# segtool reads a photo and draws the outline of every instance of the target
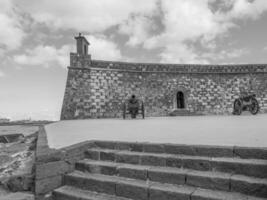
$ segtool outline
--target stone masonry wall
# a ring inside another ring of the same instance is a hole
[[[122,117],[122,103],[133,94],[144,101],[145,104],[146,116],[165,116],[176,109],[176,95],[178,91],[183,91],[185,98],[185,109],[196,114],[228,114],[232,113],[234,99],[239,97],[242,92],[255,93],[259,102],[261,108],[261,112],[267,112],[267,65],[222,65],[218,66],[200,65],[176,65],[142,64],[99,61],[91,61],[90,64],[81,67],[80,60],[78,66],[73,62],[69,70],[64,100],[62,110],[61,119],[105,118],[108,117]]]

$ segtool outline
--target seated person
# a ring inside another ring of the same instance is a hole
[[[130,113],[132,118],[136,118],[136,116],[138,112],[139,107],[139,103],[137,99],[136,100],[135,95],[132,95],[128,102],[128,109]]]

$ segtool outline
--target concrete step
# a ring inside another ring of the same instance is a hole
[[[203,188],[219,190],[237,192],[253,196],[263,197],[267,197],[267,179],[256,178],[252,177],[237,175],[233,175],[230,173],[224,173],[208,171],[187,170],[178,168],[162,167],[143,166],[128,164],[117,163],[106,161],[98,161],[86,159],[76,163],[76,170],[90,173],[117,176],[135,179],[149,181],[172,184],[181,185],[185,184],[190,186],[194,186]]]
[[[214,158],[203,156],[196,156],[178,155],[162,153],[130,152],[132,151],[92,148],[85,152],[85,157],[89,159],[95,160],[110,161],[114,162],[141,165],[157,166],[168,167],[172,167],[190,169],[198,170],[203,171],[214,171],[230,173],[256,177],[261,178],[267,178],[267,160],[255,159],[226,158]]]
[[[267,148],[246,147],[230,146],[222,146],[200,145],[194,145],[172,144],[145,143],[125,142],[109,141],[94,141],[96,147],[107,149],[135,151],[140,152],[156,153],[179,154],[197,156],[220,157],[237,157],[247,159],[267,159]]]
[[[256,198],[240,194],[241,193],[227,192],[206,189],[202,189],[195,187],[191,187],[183,185],[177,186],[169,184],[165,184],[152,182],[148,181],[144,181],[120,177],[86,173],[76,171],[72,173],[65,176],[65,184],[69,186],[73,186],[85,190],[112,195],[138,200],[173,200],[177,199],[186,200],[231,200],[241,200],[256,199]]]
[[[176,109],[178,110],[171,111],[169,114],[169,116],[197,116],[202,115],[196,112],[193,112],[189,110],[183,109]]]
[[[131,199],[120,197],[112,195],[103,194],[86,190],[83,190],[75,187],[69,186],[63,186],[53,191],[53,200],[131,200]]]

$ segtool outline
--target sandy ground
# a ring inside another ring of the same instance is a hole
[[[31,135],[32,134],[38,131],[38,126],[34,126],[18,125],[12,125],[8,126],[0,126],[0,135],[13,134],[20,134],[20,133],[24,135],[25,136]]]
[[[192,144],[219,145],[231,145],[255,147],[267,147],[267,115],[257,115],[255,116],[246,114],[239,116],[206,116],[172,117],[146,118],[145,120],[139,119],[134,120],[130,119],[100,119],[78,120],[61,121],[56,123],[50,124],[45,126],[48,136],[48,141],[51,148],[61,148],[87,140],[108,140],[148,142],[161,143]]]

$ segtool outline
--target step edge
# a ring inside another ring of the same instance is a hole
[[[243,182],[247,181],[243,179],[247,179],[250,180],[246,182],[256,184],[266,184],[267,186],[267,178],[262,178],[249,176],[245,175],[237,174],[222,172],[208,171],[204,171],[189,169],[183,168],[167,167],[148,166],[144,165],[140,165],[142,169],[138,168],[139,165],[131,164],[119,163],[115,163],[117,164],[113,166],[117,169],[116,170],[120,168],[126,168],[130,169],[132,168],[135,170],[147,170],[147,174],[149,171],[154,172],[164,172],[168,173],[168,172],[177,174],[181,174],[187,176],[191,176],[209,178],[214,178],[219,179],[230,180],[230,182],[233,178],[235,181],[239,181]],[[110,167],[109,165],[104,165],[107,164],[112,163],[114,162],[106,161],[98,161],[96,162],[101,162],[101,165],[96,164],[95,165],[94,160],[86,159],[83,160],[87,160],[84,162],[80,161],[78,162],[87,165],[91,165]],[[89,163],[85,162],[88,161],[91,163]],[[167,172],[168,169],[171,170]],[[81,170],[75,169],[79,171]],[[166,168],[166,172],[165,169],[163,168]]]
[[[191,186],[179,185],[179,186],[171,184],[167,184],[155,182],[149,181],[140,181],[138,182],[143,182],[142,186],[147,186],[145,187],[149,190],[153,184],[154,184],[158,185],[156,186],[163,189],[160,190],[165,191],[164,188],[169,185],[173,187],[173,188],[177,188],[181,189],[185,188],[185,190],[192,189],[194,189],[190,196],[194,195],[196,191],[201,190],[203,190],[212,193],[219,193],[232,196],[236,195],[240,195],[246,197],[250,197],[257,198],[260,200],[263,198],[259,197],[248,195],[241,193],[230,191],[223,191],[219,190],[202,188]],[[124,180],[119,183],[116,181],[112,181],[119,184],[134,185],[129,182],[135,180],[136,179],[123,178]],[[112,177],[113,179],[117,179],[117,178],[113,176],[103,175],[90,175],[90,177],[107,177],[105,176]],[[88,178],[84,172],[82,178]],[[141,186],[139,184],[137,187],[139,187]],[[72,174],[76,172],[71,173]],[[167,189],[166,191],[168,191]],[[109,179],[110,181],[110,178]]]
[[[103,197],[108,199],[109,200],[107,197],[113,197],[117,199],[118,197],[119,199],[120,200],[133,200],[128,198],[112,195],[105,193],[100,193],[88,190],[83,190],[85,189],[78,188],[74,186],[64,185],[65,186],[61,186],[61,187],[54,190],[53,193],[65,194],[66,195],[74,196],[78,198],[81,198],[80,192],[82,192],[82,194],[87,196],[88,195],[96,195],[94,196],[93,196],[93,200],[98,200],[96,199],[103,200]],[[70,187],[72,190],[76,190],[75,194],[74,192],[69,192]],[[90,199],[88,198],[88,200],[92,200]]]
[[[267,167],[267,160],[263,159],[240,158],[238,157],[216,157],[200,156],[196,156],[181,154],[171,154],[161,153],[143,152],[139,152],[123,150],[104,149],[100,148],[92,148],[90,149],[89,149],[85,152],[95,152],[112,153],[121,155],[138,156],[142,156],[140,155],[147,156],[153,156],[167,158],[177,158],[186,159],[191,160],[189,159],[196,160],[201,160],[217,162],[228,162],[239,163],[261,165],[266,165]]]

